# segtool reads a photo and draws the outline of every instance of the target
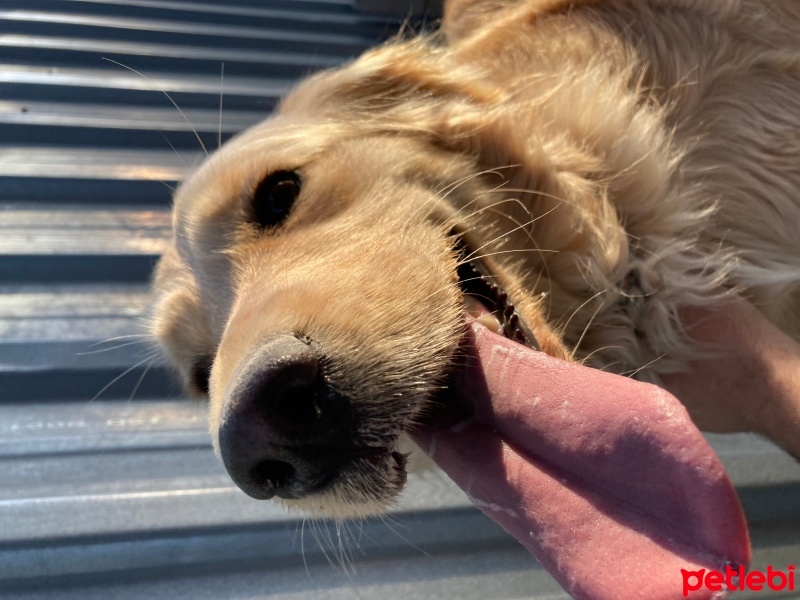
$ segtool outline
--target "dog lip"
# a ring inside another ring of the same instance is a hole
[[[496,279],[487,267],[478,259],[467,260],[469,254],[463,241],[460,237],[456,248],[462,258],[457,268],[459,286],[464,294],[478,299],[499,321],[503,336],[511,340],[522,344],[536,350],[541,349],[536,338],[517,312],[507,293],[492,279]]]
[[[284,447],[285,450],[297,456],[301,456],[305,459],[320,459],[318,468],[312,473],[299,473],[304,480],[303,493],[298,494],[291,486],[276,493],[279,497],[290,500],[324,492],[337,483],[349,467],[362,461],[374,464],[386,464],[389,460],[396,475],[396,481],[387,482],[404,484],[406,479],[406,456],[390,447],[384,446],[307,446],[305,447]]]

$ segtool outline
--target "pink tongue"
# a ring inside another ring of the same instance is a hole
[[[514,343],[473,322],[470,326],[470,366],[457,376],[457,394],[474,409],[475,419],[445,430],[419,432],[416,440],[484,512],[519,540],[573,597],[591,599],[665,599],[685,597],[684,590],[693,598],[722,598],[680,571],[725,570],[725,563],[747,566],[750,556],[747,525],[736,495],[721,463],[674,396],[654,386],[563,361]]]

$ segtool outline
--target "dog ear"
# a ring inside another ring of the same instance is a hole
[[[464,101],[483,105],[498,104],[507,95],[494,84],[489,83],[480,67],[456,60],[437,34],[409,40],[393,42],[369,51],[345,68],[324,71],[303,81],[282,101],[278,113],[298,113],[320,117],[329,117],[339,123],[346,114],[348,123],[359,128],[375,131],[399,133],[407,129],[415,131],[436,119],[442,107],[457,102]]]
[[[153,314],[150,319],[149,329],[152,336],[157,339],[177,369],[185,388],[189,391],[202,396],[208,396],[208,378],[214,355],[214,344],[207,318],[201,306],[196,282],[190,270],[181,259],[175,247],[171,245],[162,256],[156,267],[153,280],[153,289],[156,296]]]

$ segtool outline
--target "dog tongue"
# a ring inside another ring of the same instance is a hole
[[[474,410],[474,418],[449,429],[428,429],[417,434],[417,441],[482,510],[521,542],[573,597],[581,599],[646,599],[693,598],[722,598],[725,594],[699,585],[696,577],[681,571],[725,570],[725,564],[748,566],[750,552],[747,525],[737,497],[721,463],[690,420],[682,405],[671,395],[657,387],[550,357],[504,338],[473,322],[468,329],[469,366],[456,376],[455,391]]]

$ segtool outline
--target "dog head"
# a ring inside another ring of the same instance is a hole
[[[593,297],[593,289],[611,289],[625,274],[628,241],[610,205],[584,201],[584,197],[600,198],[597,173],[607,168],[561,134],[541,144],[518,132],[533,126],[510,109],[514,93],[491,84],[483,74],[440,47],[421,41],[385,46],[338,70],[323,72],[298,85],[271,118],[231,140],[182,184],[174,199],[174,241],[157,268],[154,285],[157,296],[153,332],[162,341],[188,388],[209,397],[213,444],[235,482],[252,497],[277,499],[295,508],[342,517],[379,512],[394,500],[405,482],[405,456],[398,451],[398,440],[434,408],[458,357],[468,296],[479,294],[498,315],[494,328],[561,358],[573,357],[562,340],[584,336],[587,325],[574,309],[588,304],[587,315],[617,301],[618,297]],[[616,327],[629,345],[637,343],[632,328]]]
[[[440,387],[459,338],[463,309],[456,279],[456,256],[442,225],[429,216],[435,209],[430,189],[441,184],[441,172],[457,171],[452,159],[427,153],[425,162],[413,140],[396,140],[388,153],[379,136],[355,136],[345,127],[311,119],[278,116],[233,141],[186,181],[175,197],[175,243],[158,267],[155,282],[160,297],[155,320],[156,335],[164,341],[188,386],[210,398],[212,441],[234,480],[246,493],[259,498],[278,497],[312,510],[340,513],[373,512],[391,501],[405,482],[405,457],[397,450],[398,437],[426,410],[427,402]]]

